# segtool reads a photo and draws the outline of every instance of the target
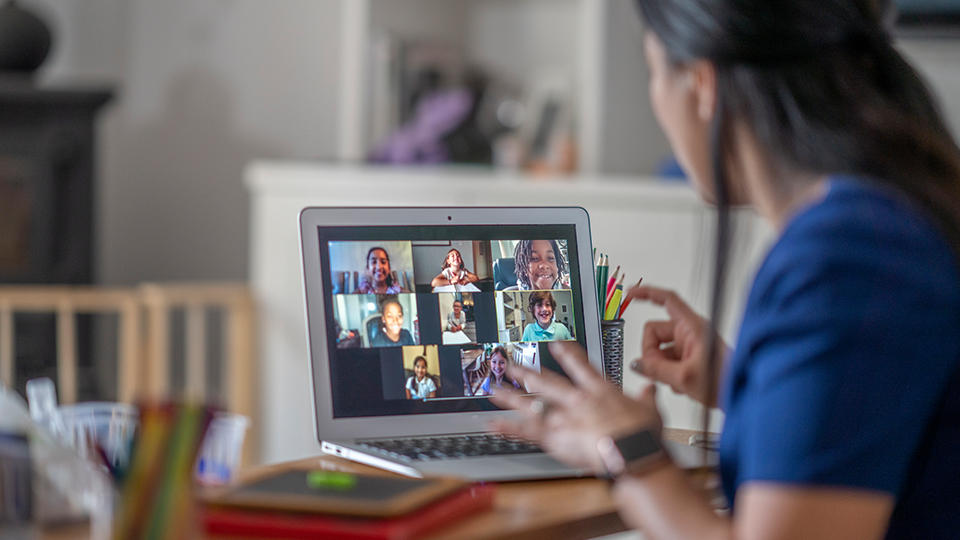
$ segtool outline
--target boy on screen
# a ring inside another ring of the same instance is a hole
[[[554,319],[557,303],[550,291],[535,291],[529,296],[529,310],[533,316],[534,322],[527,324],[525,328],[521,339],[526,342],[537,341],[557,341],[572,340],[573,338],[567,327]]]

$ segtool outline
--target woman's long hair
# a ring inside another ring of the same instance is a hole
[[[813,175],[847,174],[861,176],[903,192],[936,221],[960,259],[960,152],[946,127],[927,87],[892,45],[883,24],[889,0],[637,0],[648,28],[663,42],[669,61],[675,65],[705,59],[716,67],[718,101],[712,127],[712,157],[717,216],[716,242],[710,320],[719,329],[731,237],[729,172],[736,165],[732,146],[734,125],[751,129],[777,172]],[[716,402],[717,366],[723,361],[716,339],[710,338],[707,359],[707,403]],[[709,406],[704,410],[704,431],[709,426]]]

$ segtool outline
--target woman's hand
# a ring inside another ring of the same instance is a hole
[[[709,393],[705,387],[708,332],[716,332],[706,320],[695,312],[673,291],[645,286],[629,289],[623,301],[634,298],[645,300],[664,307],[670,319],[665,321],[649,321],[644,327],[641,351],[642,356],[631,363],[631,368],[653,380],[666,383],[675,391],[689,396],[709,406],[715,406],[714,399],[708,404],[708,395],[716,396],[716,386],[723,363],[719,361],[713,378],[714,386]],[[728,351],[727,345],[717,336],[722,358],[726,358]]]
[[[512,365],[508,366],[508,374],[538,396],[522,395],[517,392],[497,391],[492,398],[493,402],[502,408],[516,410],[519,418],[503,418],[491,422],[490,429],[511,436],[525,439],[535,442],[559,460],[576,467],[602,473],[604,469],[597,447],[598,440],[607,436],[620,436],[647,428],[659,433],[662,428],[662,421],[656,409],[653,385],[648,386],[637,400],[628,397],[608,383],[589,364],[584,350],[578,344],[566,342],[552,342],[549,350],[571,379],[549,371],[539,373]]]

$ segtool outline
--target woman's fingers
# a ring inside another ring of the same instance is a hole
[[[664,307],[672,319],[681,319],[693,317],[699,319],[699,315],[685,302],[674,291],[650,286],[638,286],[628,291],[628,297],[649,301]]]
[[[697,389],[693,388],[697,378],[697,372],[688,363],[644,355],[646,356],[637,359],[630,365],[632,369],[652,380],[668,384],[673,390],[679,393],[689,394]]]
[[[674,342],[676,333],[676,322],[672,321],[650,321],[645,324],[643,330],[641,350],[643,355],[654,354],[658,354],[662,355],[662,345]]]
[[[558,374],[548,370],[538,373],[532,370],[511,364],[507,368],[507,374],[517,380],[521,385],[526,387],[530,392],[543,394],[545,398],[554,403],[563,403],[577,396],[577,391],[567,379]]]
[[[498,418],[491,421],[488,425],[488,429],[510,437],[515,437],[524,439],[540,444],[543,439],[543,429],[535,422],[527,421],[518,419]]]
[[[576,386],[589,391],[599,390],[605,387],[604,377],[590,365],[586,352],[579,344],[572,342],[550,342],[549,349],[554,358],[558,362]]]

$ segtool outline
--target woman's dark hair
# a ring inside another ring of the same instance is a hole
[[[392,265],[389,254],[385,249],[381,247],[376,246],[369,249],[365,259],[365,268],[369,270],[369,260],[370,256],[373,252],[378,250],[384,252],[387,262],[391,264],[391,272],[392,270]],[[388,287],[393,285],[393,281],[392,276],[392,272],[386,276],[385,282]]]
[[[535,318],[535,309],[538,304],[548,303],[555,312],[556,308],[556,302],[551,292],[549,291],[535,291],[530,295],[528,309]]]
[[[523,288],[531,289],[533,286],[526,271],[532,257],[532,243],[536,240],[521,240],[516,244],[514,256],[516,272],[518,281],[523,284]],[[558,243],[556,240],[548,240],[554,253],[556,264],[558,269],[557,278],[559,282],[566,274],[566,261]]]
[[[637,0],[647,26],[663,44],[669,61],[675,65],[706,59],[716,68],[717,101],[712,128],[713,178],[717,208],[716,251],[710,317],[715,328],[719,328],[731,238],[729,174],[735,163],[734,126],[748,128],[765,151],[775,171],[820,177],[833,174],[858,175],[906,194],[936,221],[960,258],[960,152],[941,118],[934,100],[920,77],[895,50],[883,25],[889,0]],[[715,402],[716,379],[722,354],[713,336],[708,348],[706,385],[708,403]],[[704,429],[709,425],[709,407],[705,408]]]

